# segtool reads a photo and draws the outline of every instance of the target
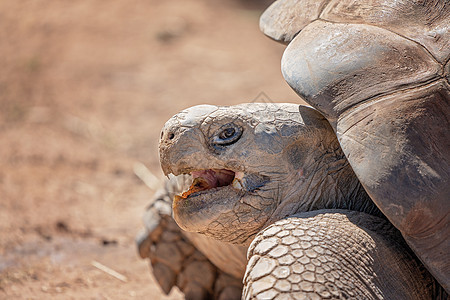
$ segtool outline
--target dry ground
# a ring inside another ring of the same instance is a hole
[[[7,299],[160,299],[179,299],[183,297],[176,289],[168,296],[163,295],[152,279],[146,262],[138,258],[133,239],[141,227],[141,215],[153,192],[136,177],[132,168],[141,163],[158,177],[163,178],[158,164],[157,145],[160,128],[171,115],[186,107],[203,103],[228,105],[252,101],[263,91],[277,102],[300,102],[283,80],[280,71],[280,60],[284,47],[264,37],[257,27],[261,10],[271,1],[168,0],[164,1],[148,0],[72,1],[18,0],[0,2],[0,299]],[[121,281],[94,267],[91,261],[98,261],[127,277],[127,282]]]

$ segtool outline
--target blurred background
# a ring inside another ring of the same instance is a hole
[[[182,109],[199,104],[231,105],[255,100],[281,102],[301,102],[284,81],[280,71],[280,61],[284,46],[273,42],[259,31],[258,20],[261,13],[272,1],[230,0],[108,0],[74,1],[21,0],[0,2],[0,299],[120,299],[149,297],[153,299],[183,299],[176,289],[168,296],[163,295],[151,276],[147,262],[139,259],[133,239],[142,226],[141,215],[163,176],[159,167],[157,147],[160,131],[166,120]],[[98,263],[106,266],[123,275],[122,281],[99,269]],[[135,174],[146,174],[150,181],[146,186]]]

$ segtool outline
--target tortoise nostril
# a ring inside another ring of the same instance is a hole
[[[161,131],[160,139],[162,139],[164,135],[164,131]]]
[[[168,138],[171,140],[175,137],[174,133],[169,133]]]

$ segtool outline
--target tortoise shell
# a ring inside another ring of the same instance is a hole
[[[264,33],[274,39],[289,44],[282,58],[282,73],[288,83],[303,99],[321,112],[328,120],[335,131],[343,150],[356,174],[372,199],[393,224],[402,232],[403,237],[429,270],[446,290],[450,291],[450,103],[450,0],[405,0],[395,1],[373,0],[356,1],[352,0],[279,0],[272,4],[261,17],[260,26]]]

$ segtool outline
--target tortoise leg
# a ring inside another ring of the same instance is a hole
[[[215,295],[214,299],[223,300],[228,300],[241,299],[242,291],[243,287],[241,279],[232,276],[228,274],[223,272],[219,269],[219,273],[215,283],[215,289],[214,293]]]
[[[182,176],[181,178],[173,178],[166,181],[164,187],[156,193],[151,204],[144,215],[145,231],[139,235],[136,241],[141,259],[149,258],[153,275],[165,294],[169,294],[172,288],[176,285],[184,294],[186,299],[219,299],[224,300],[239,299],[242,292],[242,283],[240,279],[227,274],[218,268],[194,246],[172,218],[171,200],[174,193],[178,193],[187,184],[188,179]]]
[[[217,268],[183,236],[180,230],[170,216],[161,216],[159,226],[153,231],[147,233],[145,238],[141,238],[138,242],[139,246],[139,251],[142,258],[149,258],[151,265],[151,269],[154,277],[165,294],[169,294],[173,286],[177,286],[184,294],[186,299],[210,299],[214,292],[214,285],[217,275]]]
[[[341,210],[320,210],[295,215],[277,222],[263,230],[251,244],[248,255],[249,259],[244,281],[243,299],[293,299],[325,299],[334,298],[379,299],[430,299],[435,296],[433,290],[434,280],[406,246],[399,232],[385,220],[360,212]]]

